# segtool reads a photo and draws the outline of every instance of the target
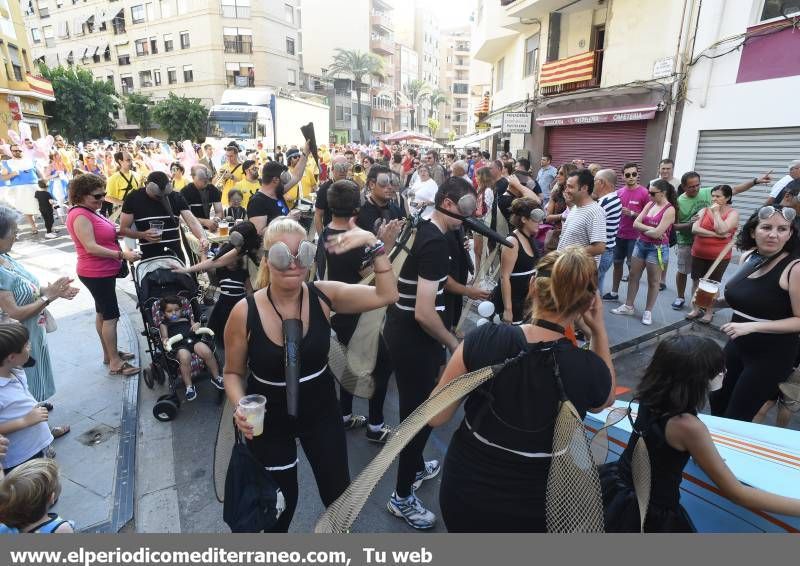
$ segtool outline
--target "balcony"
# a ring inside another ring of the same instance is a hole
[[[503,9],[491,8],[487,1],[482,17],[475,22],[471,30],[470,57],[492,64],[502,57],[507,47],[513,43],[518,37],[518,33],[504,27],[510,23],[518,22],[518,20],[507,15]]]
[[[470,43],[466,42],[457,42],[454,48],[454,52],[457,56],[468,57],[470,53]]]
[[[224,38],[224,53],[231,53],[248,54],[252,53],[252,42],[250,39],[234,38]]]
[[[377,108],[372,108],[372,119],[384,119],[393,120],[395,116],[395,111],[393,110]]]
[[[370,39],[370,48],[373,52],[385,55],[393,55],[395,51],[394,48],[394,42],[386,39],[374,37]]]
[[[549,96],[566,93],[599,86],[601,75],[603,54],[603,50],[591,51],[567,58],[543,64],[541,70],[539,81],[540,91],[543,96]]]
[[[373,28],[376,28],[382,31],[389,32],[393,31],[394,28],[392,20],[386,14],[382,13],[373,12],[370,17],[371,24]]]

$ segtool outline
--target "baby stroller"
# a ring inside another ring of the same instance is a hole
[[[162,343],[159,328],[163,318],[160,308],[160,301],[163,297],[176,296],[181,300],[181,316],[201,322],[205,322],[199,313],[198,296],[199,289],[195,280],[189,275],[175,273],[171,269],[184,267],[184,263],[173,255],[166,255],[143,260],[136,265],[133,271],[133,279],[144,326],[143,335],[147,338],[148,350],[152,360],[150,366],[143,369],[143,377],[146,385],[152,389],[156,382],[160,384],[168,383],[169,393],[159,397],[153,409],[153,416],[160,421],[167,422],[176,418],[181,402],[177,394],[178,385],[180,381],[179,361],[170,346],[180,339],[178,335],[170,339],[166,348]],[[200,357],[192,352],[191,361],[191,372],[193,380],[204,377],[211,377]],[[214,333],[210,329],[202,328],[195,333],[214,353],[215,349]]]

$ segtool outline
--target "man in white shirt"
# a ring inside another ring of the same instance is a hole
[[[658,180],[664,180],[671,184],[675,189],[677,191],[680,184],[680,180],[674,177],[674,160],[667,158],[660,160],[659,169],[659,176],[656,178],[650,181],[649,186],[651,186]]]
[[[767,206],[775,203],[780,203],[782,199],[777,199],[780,192],[792,181],[796,179],[800,179],[800,160],[794,160],[789,165],[789,173],[775,183],[771,189],[769,197],[765,203]]]
[[[561,250],[571,245],[583,246],[590,255],[599,263],[600,256],[605,252],[607,238],[606,229],[606,212],[592,197],[594,186],[594,179],[588,170],[584,169],[570,174],[566,183],[566,195],[575,205],[570,211],[563,223],[558,249]]]

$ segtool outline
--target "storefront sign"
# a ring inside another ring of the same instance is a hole
[[[649,110],[644,110],[623,111],[610,111],[596,114],[574,115],[548,118],[547,116],[543,116],[537,119],[537,123],[542,126],[559,126],[580,125],[616,122],[646,120],[654,118],[656,109]]]
[[[35,102],[29,102],[24,100],[20,102],[22,111],[33,114],[42,114],[41,103]]]
[[[502,115],[502,133],[521,134],[527,134],[531,132],[532,126],[532,113],[520,112],[504,112]]]

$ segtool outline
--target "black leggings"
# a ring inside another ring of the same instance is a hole
[[[298,438],[313,471],[321,500],[326,507],[335,501],[344,491],[350,482],[346,442],[340,413],[335,399],[332,395],[324,409],[314,417],[313,422],[302,422],[296,427],[287,421],[264,423],[264,434],[247,443],[257,459],[267,467],[283,493],[287,507],[269,532],[288,532],[298,501],[297,443],[294,438]]]
[[[374,391],[373,395],[369,400],[369,416],[368,421],[370,425],[376,426],[384,424],[383,408],[387,392],[389,379],[392,371],[392,367],[388,350],[383,338],[380,338],[375,368],[373,373],[374,387]],[[340,386],[339,389],[339,402],[342,416],[352,415],[353,395]]]
[[[750,422],[765,402],[776,399],[778,395],[778,384],[786,380],[791,373],[798,350],[799,341],[796,335],[765,334],[755,333],[728,342],[724,349],[726,360],[726,374],[722,388],[709,396],[712,415]]]
[[[48,233],[52,232],[54,223],[54,217],[53,208],[50,202],[51,196],[49,192],[44,190],[39,190],[34,193],[37,200],[40,213],[44,221],[46,232]]]
[[[399,416],[401,421],[408,417],[415,409],[427,399],[435,386],[440,369],[445,359],[443,346],[436,342],[415,323],[386,324],[384,334],[394,366],[399,398]],[[426,425],[400,453],[396,486],[396,492],[399,497],[407,497],[411,495],[412,487],[417,472],[424,470],[423,452],[432,428]]]

